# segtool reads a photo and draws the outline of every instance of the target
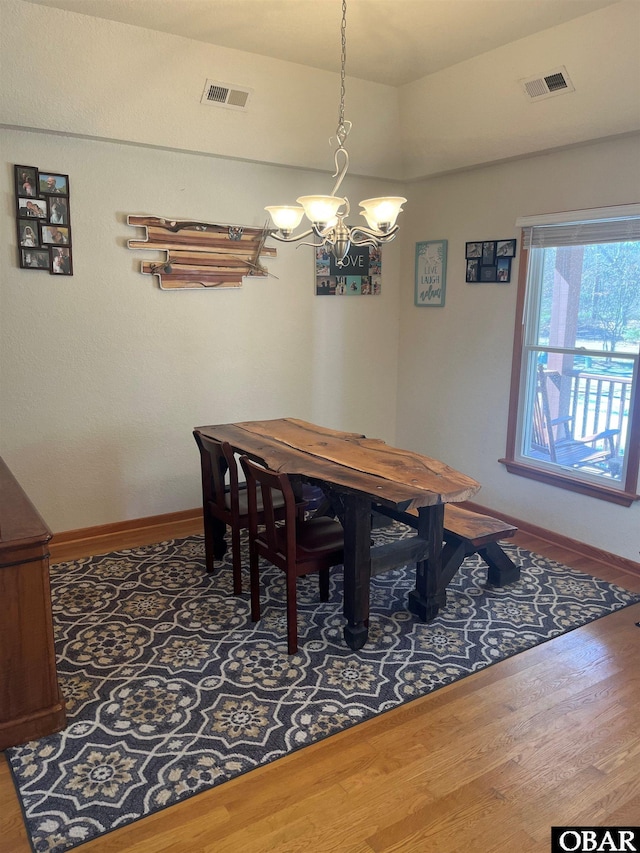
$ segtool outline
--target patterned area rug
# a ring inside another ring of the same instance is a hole
[[[203,537],[195,536],[52,566],[52,595],[60,680],[67,704],[69,726],[62,732],[7,751],[34,851],[63,851],[232,778],[538,644],[640,600],[639,596],[512,546],[504,546],[523,569],[520,582],[500,590],[486,586],[486,567],[478,557],[468,558],[449,588],[447,607],[431,624],[422,624],[406,610],[407,597],[414,584],[411,569],[401,568],[377,577],[372,584],[369,644],[357,653],[343,644],[342,577],[339,568],[332,571],[330,602],[319,603],[316,576],[299,579],[299,654],[287,656],[283,574],[265,567],[262,620],[251,624],[248,597],[232,597],[230,559],[210,577],[204,572]],[[373,531],[378,543],[406,535],[407,528],[398,525]]]

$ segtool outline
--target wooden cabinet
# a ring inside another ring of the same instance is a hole
[[[57,680],[53,634],[49,577],[48,544],[52,534],[4,462],[0,458],[0,750],[58,731],[66,725],[64,702]]]

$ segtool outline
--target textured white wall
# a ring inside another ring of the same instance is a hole
[[[437,457],[480,481],[482,488],[476,499],[479,503],[603,549],[637,561],[640,547],[640,501],[626,509],[511,475],[497,460],[505,454],[519,246],[510,284],[465,284],[465,242],[519,237],[514,224],[519,215],[637,202],[640,197],[640,136],[635,136],[530,158],[425,181],[408,187],[411,206],[407,225],[403,230],[404,247],[401,303],[397,438],[399,445]],[[424,239],[449,239],[445,308],[413,308],[412,270],[409,260],[412,245]]]
[[[235,158],[321,170],[317,189],[309,187],[308,192],[328,192],[326,172],[334,167],[329,139],[335,132],[338,117],[339,75],[128,25],[15,0],[0,0],[0,46],[2,84],[0,88],[0,122],[9,125],[220,155]],[[398,125],[398,97],[395,88],[350,78],[347,83],[346,116],[355,125],[348,142],[354,168],[360,175],[402,178],[400,149],[395,145]],[[207,78],[254,89],[246,112],[203,105],[199,101]]]
[[[412,179],[563,146],[640,130],[640,2],[627,0],[485,53],[400,88],[400,113],[402,117],[402,145],[405,158],[405,178]],[[533,102],[523,93],[519,80],[549,73],[564,65],[575,88],[573,92]]]
[[[126,225],[126,214],[135,213],[249,225],[263,225],[265,204],[281,193],[293,198],[302,193],[311,175],[292,170],[133,146],[0,129],[2,211],[0,253],[0,452],[54,532],[195,507],[199,501],[199,468],[193,426],[247,419],[293,416],[394,441],[398,330],[399,245],[384,248],[382,295],[374,297],[315,297],[313,249],[276,244],[279,256],[266,264],[276,278],[249,280],[241,288],[216,292],[160,290],[152,278],[138,273],[141,258],[159,258],[158,254],[127,249],[127,240],[137,238],[138,230]],[[17,268],[13,190],[13,163],[70,174],[74,275],[70,278]],[[380,181],[351,178],[345,189],[355,199],[380,194]]]

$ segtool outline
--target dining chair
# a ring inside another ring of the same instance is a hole
[[[339,522],[326,517],[301,518],[296,506],[296,500],[289,476],[258,465],[245,456],[241,456],[240,461],[246,478],[249,515],[249,535],[251,602],[251,617],[254,622],[260,620],[260,585],[259,566],[260,557],[284,571],[286,578],[287,639],[289,655],[298,650],[297,623],[297,601],[296,582],[298,577],[315,572],[319,574],[320,601],[327,601],[329,597],[329,573],[331,567],[343,563],[344,545],[343,527]],[[284,501],[285,513],[284,524],[277,524],[276,507]]]
[[[226,544],[220,552],[215,544],[223,538],[214,536],[215,526],[224,527],[229,526],[231,530],[233,579],[233,591],[236,596],[242,593],[241,531],[248,528],[249,522],[247,495],[246,489],[240,488],[236,458],[229,442],[220,442],[207,437],[195,429],[194,437],[200,451],[201,463],[206,570],[211,574],[214,570],[214,561],[222,559],[226,549]],[[274,504],[274,511],[278,519],[284,518],[284,500]],[[262,508],[259,504],[257,509],[258,519],[261,519]],[[227,473],[229,482],[227,487],[226,478]]]

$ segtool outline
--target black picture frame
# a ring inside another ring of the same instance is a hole
[[[42,223],[40,226],[40,237],[42,245],[61,246],[71,246],[71,234],[70,227],[49,223]]]
[[[18,243],[21,248],[41,248],[39,227],[38,226],[38,220],[33,218],[19,218],[17,221],[18,239]]]
[[[475,283],[479,281],[480,267],[480,258],[472,258],[466,260],[466,281],[470,283]]]
[[[46,200],[47,206],[47,221],[52,224],[68,226],[70,217],[69,206],[69,201],[68,197],[56,194],[47,196]]]
[[[51,194],[65,196],[69,196],[69,176],[63,174],[52,172],[46,172],[38,171],[38,195],[43,196],[47,196]]]
[[[503,284],[511,282],[511,266],[516,253],[517,240],[513,239],[470,241],[465,243],[465,281],[470,284],[483,283],[496,283]]]
[[[510,239],[508,240],[500,240],[496,241],[496,258],[511,258],[515,257],[517,239]]]
[[[482,265],[480,268],[480,281],[485,283],[490,282],[497,282],[497,271],[495,265]]]
[[[38,197],[20,197],[16,199],[16,216],[20,218],[31,218],[42,221],[47,220],[47,208],[46,199]]]
[[[39,271],[48,271],[50,264],[50,254],[48,249],[38,248],[21,248],[19,261],[20,263],[20,268],[25,269]]]
[[[496,279],[498,283],[509,283],[511,275],[511,257],[498,257],[496,263]]]
[[[52,275],[73,275],[72,251],[71,247],[72,239],[69,200],[69,176],[58,172],[42,171],[35,166],[18,165],[14,165],[14,180],[18,263],[20,268],[26,270],[47,271]]]
[[[483,241],[482,246],[482,266],[491,266],[495,263],[496,251],[496,241]]]
[[[73,275],[72,252],[71,247],[65,246],[55,246],[50,248],[50,273],[53,275]]]
[[[16,165],[14,170],[15,188],[16,198],[32,198],[38,196],[38,169],[34,166]]]

